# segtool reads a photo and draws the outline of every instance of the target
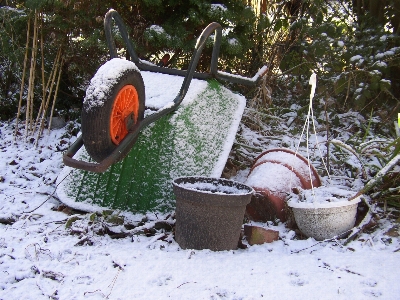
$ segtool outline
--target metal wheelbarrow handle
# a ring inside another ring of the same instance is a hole
[[[99,163],[89,162],[74,159],[73,157],[84,144],[82,136],[79,136],[63,156],[63,161],[65,165],[75,168],[95,172],[104,172],[114,163],[120,159],[125,149],[132,147],[135,142],[137,136],[142,129],[167,114],[177,109],[184,98],[189,88],[191,81],[194,77],[201,79],[209,79],[213,78],[220,79],[234,83],[249,85],[255,85],[259,80],[267,71],[267,67],[263,66],[253,78],[249,78],[218,71],[217,67],[222,34],[222,28],[220,24],[213,22],[206,27],[198,39],[189,65],[188,70],[181,70],[164,68],[154,65],[143,63],[138,57],[129,38],[124,24],[121,17],[115,10],[111,9],[107,13],[104,20],[105,32],[111,58],[117,58],[117,53],[111,29],[111,22],[113,18],[115,21],[127,46],[128,52],[132,60],[140,70],[157,72],[165,74],[184,76],[184,80],[178,94],[173,101],[173,105],[168,105],[155,113],[145,118],[139,123],[134,125],[126,136],[110,155]],[[207,40],[215,31],[214,43],[209,73],[201,73],[195,72],[201,54]]]

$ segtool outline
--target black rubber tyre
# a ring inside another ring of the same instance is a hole
[[[138,116],[135,116],[137,123],[143,120],[145,105],[145,89],[143,80],[139,70],[134,67],[129,67],[130,62],[128,62],[128,67],[123,70],[101,87],[102,93],[93,93],[97,86],[104,76],[101,72],[101,67],[91,81],[91,83],[88,88],[83,106],[82,113],[81,126],[83,142],[88,153],[95,161],[99,162],[111,154],[117,145],[112,138],[110,126],[111,126],[111,119],[114,103],[121,90],[126,86],[132,85],[136,90],[139,102]],[[104,64],[103,70],[112,67],[113,60]],[[129,153],[130,149],[126,149],[122,154],[121,159]],[[118,62],[122,64],[127,62]]]

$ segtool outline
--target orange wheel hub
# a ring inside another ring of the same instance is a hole
[[[131,122],[136,124],[139,110],[139,101],[138,94],[136,88],[132,85],[126,85],[119,91],[114,102],[110,118],[110,131],[112,142],[117,145],[119,144],[128,133],[127,124]]]

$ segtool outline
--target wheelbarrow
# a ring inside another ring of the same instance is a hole
[[[139,59],[130,40],[120,15],[114,10],[109,10],[105,17],[104,26],[111,59],[99,68],[88,87],[82,111],[82,133],[64,155],[63,160],[66,166],[58,179],[58,193],[61,200],[71,207],[90,211],[103,207],[119,208],[124,210],[143,211],[155,208],[160,209],[160,203],[173,196],[171,182],[174,177],[188,175],[221,176],[221,162],[227,159],[246,101],[226,89],[215,80],[222,80],[238,84],[255,85],[268,69],[263,66],[252,79],[219,71],[217,66],[223,28],[217,23],[210,23],[198,38],[188,69],[182,70],[167,68],[156,65]],[[165,99],[156,110],[145,110],[145,84],[146,86],[146,106],[154,91],[147,88],[156,89],[163,88],[145,80],[155,76],[163,77],[159,81],[170,81],[166,84],[176,84],[177,78],[184,78],[175,98]],[[200,73],[195,70],[207,40],[214,33],[214,42],[209,73]],[[117,25],[131,60],[118,59],[112,31],[113,20]],[[215,127],[226,119],[231,119],[220,133],[213,136],[207,132],[199,136],[200,128]],[[194,98],[193,103],[182,105],[193,80],[195,80],[194,88],[202,87]],[[206,119],[209,114],[209,124],[193,124],[192,115],[198,115],[198,119]],[[185,166],[186,157],[193,157],[192,162]],[[208,159],[208,154],[215,155]]]

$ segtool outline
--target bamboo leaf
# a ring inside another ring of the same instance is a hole
[[[77,216],[74,216],[67,220],[65,227],[67,228],[70,228],[75,221],[76,223],[76,221],[81,219],[81,218]]]

